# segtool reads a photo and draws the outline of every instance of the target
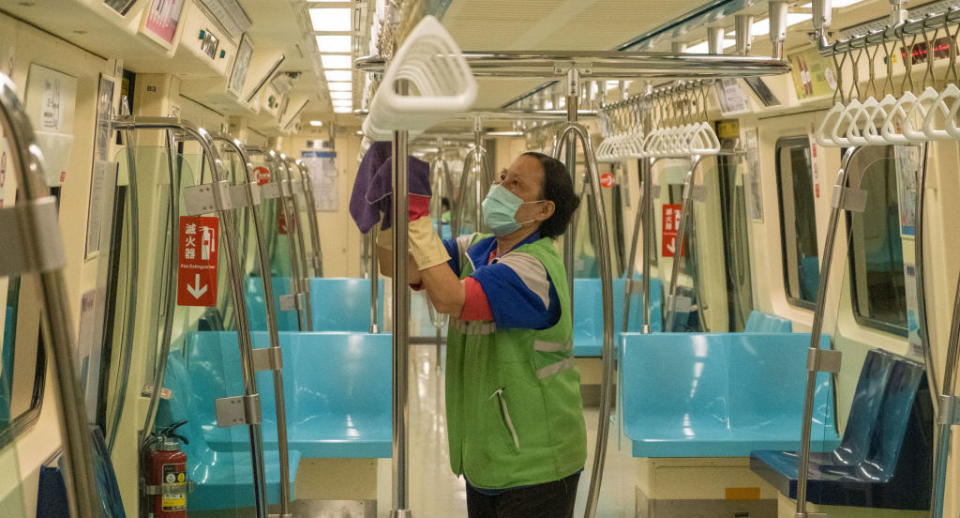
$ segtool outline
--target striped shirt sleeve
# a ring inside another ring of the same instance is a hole
[[[477,267],[472,275],[478,282],[487,298],[496,326],[502,328],[545,329],[556,324],[560,317],[560,306],[556,292],[545,268],[538,258],[526,253],[511,252],[489,264]]]

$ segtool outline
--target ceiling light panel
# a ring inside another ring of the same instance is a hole
[[[352,82],[346,82],[328,81],[328,90],[332,92],[336,91],[339,92],[348,92],[352,91]]]
[[[346,92],[348,91],[340,92],[334,91],[330,93],[330,98],[334,100],[352,100],[352,92]]]
[[[353,112],[352,107],[347,106],[343,107],[335,106],[333,111],[336,113],[349,113]]]
[[[326,78],[328,82],[344,81],[348,81],[352,80],[352,72],[348,70],[326,70],[324,73]]]
[[[351,36],[347,35],[318,35],[316,38],[317,43],[320,53],[347,53],[351,52]]]
[[[352,58],[348,55],[335,55],[323,54],[321,57],[323,68],[327,70],[338,69],[350,69],[352,64]]]
[[[352,10],[349,8],[310,8],[309,13],[314,31],[321,32],[343,32],[352,30]]]

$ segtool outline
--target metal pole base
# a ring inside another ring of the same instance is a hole
[[[413,518],[412,510],[403,509],[396,509],[391,511],[390,518]]]

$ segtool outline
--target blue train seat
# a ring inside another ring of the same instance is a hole
[[[346,278],[311,278],[310,282],[313,331],[341,331],[368,332],[370,323],[370,279]],[[267,330],[266,313],[263,295],[263,283],[259,277],[248,277],[246,281],[246,301],[251,330]],[[294,331],[299,330],[296,311],[278,311],[278,330]],[[279,297],[290,293],[290,279],[286,277],[273,277],[273,287],[276,303],[279,308]],[[381,278],[379,290],[379,309],[380,321],[383,322],[383,282]]]
[[[809,334],[718,333],[665,333],[651,334],[623,333],[620,351],[624,432],[633,442],[633,457],[745,457],[762,445],[787,444],[799,449]],[[818,377],[815,405],[816,422],[812,434],[814,451],[830,451],[839,444],[834,422],[833,385],[830,375],[822,372]],[[825,338],[820,347],[829,347],[829,340]]]
[[[811,453],[808,474],[808,501],[816,504],[920,510],[929,509],[932,465],[932,405],[922,364],[879,349],[868,351],[857,386],[841,445],[835,451]],[[751,454],[750,468],[788,497],[795,498],[798,474],[798,457],[796,451],[756,451]]]
[[[283,360],[284,386],[289,449],[298,451],[304,458],[389,458],[392,454],[391,378],[391,334],[316,332],[312,333],[280,332],[280,341]],[[196,390],[210,401],[225,394],[237,395],[242,393],[237,335],[231,332],[207,332],[190,334],[187,341],[188,359]],[[257,373],[257,388],[261,398],[263,439],[265,450],[277,450],[276,410],[271,372]],[[243,451],[249,448],[247,431],[241,427],[224,428],[204,427],[205,440],[215,451]],[[267,347],[270,341],[266,332],[258,332],[253,335],[255,347]]]
[[[224,372],[218,364],[197,356],[185,359],[179,349],[169,355],[164,387],[171,391],[170,400],[160,400],[157,417],[157,426],[162,427],[181,420],[187,420],[187,424],[177,430],[190,442],[181,446],[187,455],[187,477],[195,484],[195,490],[188,495],[188,511],[192,512],[253,506],[251,455],[248,448],[232,452],[218,452],[213,450],[206,440],[204,429],[218,429],[215,422],[214,399],[228,395],[222,390],[211,393],[198,390],[198,386],[211,385],[214,380],[224,381]],[[264,452],[268,504],[280,504],[278,450]],[[298,451],[290,450],[289,455],[291,491],[294,486],[294,478],[301,456]],[[232,334],[236,342],[236,333],[196,333],[201,334]],[[234,392],[229,395],[238,395],[243,392]]]
[[[791,320],[763,312],[754,310],[750,313],[744,332],[777,333],[792,333],[793,329],[793,325]]]
[[[599,278],[575,278],[574,283],[574,325],[573,336],[575,357],[600,357],[602,351],[603,323],[601,287]],[[659,278],[651,278],[651,331],[658,332],[662,330],[662,284]],[[619,278],[613,280],[614,310],[614,332],[621,333],[623,326],[624,294],[626,279]],[[641,331],[643,304],[643,296],[635,293],[631,299],[630,316],[630,331]],[[635,278],[634,285],[638,286],[641,281]]]

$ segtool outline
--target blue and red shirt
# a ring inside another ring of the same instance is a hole
[[[476,268],[464,281],[466,296],[460,319],[466,321],[493,321],[498,328],[513,328],[546,329],[556,324],[560,317],[560,303],[552,281],[540,260],[529,254],[513,251],[520,246],[541,239],[539,232],[535,232],[502,256],[498,256],[496,238],[492,236],[482,239],[471,245],[474,235],[467,235],[443,241],[451,258],[448,264],[457,276],[461,275],[460,256],[463,251]]]

